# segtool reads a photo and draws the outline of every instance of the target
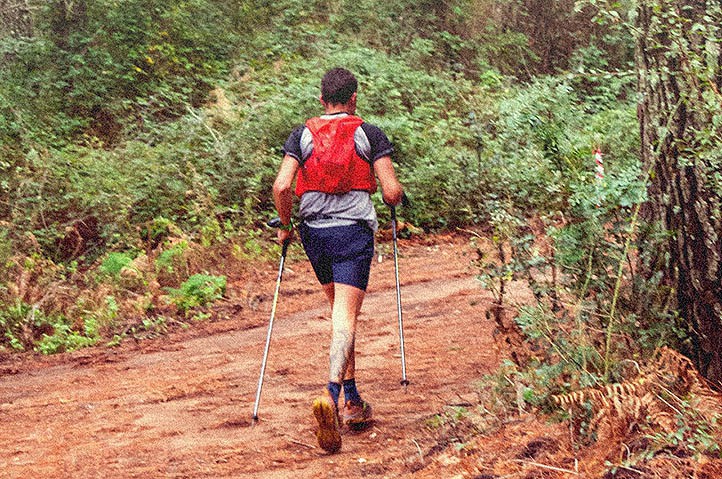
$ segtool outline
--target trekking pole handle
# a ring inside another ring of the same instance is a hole
[[[280,217],[275,217],[267,221],[266,226],[273,228],[283,228],[288,225],[283,225],[282,221],[281,221]],[[287,253],[288,248],[291,241],[288,237],[282,244],[282,257],[285,258]],[[292,222],[287,226],[292,226]]]
[[[290,229],[294,226],[292,220],[288,225],[284,225],[281,220],[280,217],[275,217],[269,220],[268,220],[266,224],[268,227],[282,229]]]
[[[411,207],[411,202],[408,196],[405,192],[403,192],[401,198],[401,200],[399,204],[404,207],[409,208]],[[395,207],[396,206],[389,203],[384,200],[384,204],[388,206],[392,211],[392,214]]]

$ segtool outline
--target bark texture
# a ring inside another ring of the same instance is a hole
[[[30,13],[30,9],[26,0],[0,0],[0,38],[11,37],[31,37],[33,33],[32,19]]]
[[[659,222],[667,233],[664,249],[666,282],[674,289],[677,310],[687,326],[693,340],[693,355],[702,373],[719,387],[722,383],[722,218],[721,210],[722,184],[722,100],[722,56],[720,52],[720,26],[722,22],[722,1],[660,0],[642,0],[639,5],[637,23],[639,30],[636,55],[639,68],[639,89],[641,96],[639,111],[643,155],[646,164],[652,165],[652,175],[649,191],[648,219]]]

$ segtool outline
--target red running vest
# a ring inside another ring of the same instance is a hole
[[[310,156],[299,170],[296,185],[295,194],[299,196],[308,191],[317,191],[330,194],[342,194],[354,190],[362,190],[371,193],[375,192],[377,187],[373,171],[370,164],[361,158],[356,151],[354,139],[355,132],[363,122],[361,118],[351,115],[328,119],[324,119],[317,117],[307,120],[306,125],[313,138],[313,149]]]

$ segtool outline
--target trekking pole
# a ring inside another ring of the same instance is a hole
[[[408,381],[406,371],[405,351],[401,301],[399,277],[398,257],[397,236],[397,223],[395,206],[390,206],[391,212],[392,231],[394,256],[395,278],[397,302],[397,308],[399,329],[400,345],[400,349],[402,368],[402,379],[400,383],[406,389],[410,382]]]
[[[276,285],[273,299],[270,319],[260,373],[258,383],[252,418],[254,422],[258,420],[258,411],[266,366],[269,351],[274,319],[280,288],[287,250],[290,243],[290,239],[286,239],[283,243],[281,256],[279,265]],[[275,218],[266,223],[271,227],[277,227],[281,224],[279,218]]]

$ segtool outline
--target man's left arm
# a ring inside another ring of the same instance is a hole
[[[396,176],[392,161],[390,156],[384,156],[374,161],[374,171],[378,179],[381,186],[383,199],[386,204],[394,206],[398,205],[402,201],[403,193],[403,189]]]

